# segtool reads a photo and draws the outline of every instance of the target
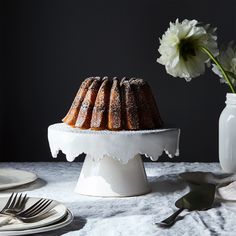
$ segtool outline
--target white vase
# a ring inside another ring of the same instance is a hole
[[[227,93],[226,100],[226,106],[222,112],[220,116],[219,123],[219,158],[222,169],[226,172],[232,173],[236,173],[236,94],[231,93]]]

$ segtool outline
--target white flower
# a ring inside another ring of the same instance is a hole
[[[220,51],[220,53],[217,58],[219,62],[223,67],[226,72],[230,72],[232,73],[228,73],[228,75],[233,85],[235,86],[236,84],[236,46],[235,46],[233,41],[231,42],[230,42],[225,50]],[[223,83],[227,83],[227,82],[222,75],[222,74],[219,69],[214,63],[212,69],[214,73],[221,77],[220,81]]]
[[[195,77],[199,76],[205,72],[205,64],[209,59],[208,55],[201,50],[198,46],[202,46],[208,49],[214,56],[218,55],[217,38],[215,34],[216,28],[213,28],[208,25],[201,25],[195,20],[190,21],[186,19],[181,22],[177,19],[175,23],[170,22],[170,26],[160,40],[160,46],[158,50],[161,55],[157,60],[160,64],[165,65],[166,71],[171,75],[175,77],[185,78],[187,82],[188,81]]]

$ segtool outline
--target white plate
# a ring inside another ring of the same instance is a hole
[[[14,169],[6,168],[2,169],[0,169],[0,190],[8,189],[30,183],[36,180],[37,179],[37,175],[33,173],[26,171]]]
[[[67,212],[67,208],[62,204],[56,201],[51,202],[51,206],[54,208],[47,213],[47,217],[42,218],[36,222],[30,223],[26,223],[20,222],[17,220],[14,221],[14,223],[0,226],[0,232],[5,231],[9,231],[24,230],[29,229],[38,228],[55,223],[56,222],[63,218],[66,214]],[[30,207],[33,204],[39,200],[39,198],[29,198],[26,204],[26,208]],[[2,209],[6,203],[8,199],[9,198],[0,198],[0,209]]]
[[[64,227],[68,225],[72,222],[74,217],[73,217],[72,213],[68,210],[64,218],[59,221],[51,225],[46,226],[39,228],[25,230],[17,231],[10,231],[0,232],[0,236],[14,236],[23,235],[27,235],[31,234],[32,235],[38,233],[46,232],[58,229]]]

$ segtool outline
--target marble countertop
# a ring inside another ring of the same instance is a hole
[[[75,186],[83,163],[54,162],[50,163],[41,162],[37,163],[22,163],[0,163],[0,168],[10,167],[35,172],[40,178],[34,183],[13,190],[28,192],[28,196],[51,198],[59,201],[65,204],[74,214],[75,218],[72,224],[64,228],[47,233],[36,234],[38,235],[53,236],[65,235],[72,236],[128,236],[133,235],[137,236],[178,235],[204,236],[213,235],[236,235],[236,203],[224,202],[207,211],[183,212],[182,214],[183,218],[175,223],[170,229],[165,229],[159,228],[152,223],[158,222],[173,213],[176,209],[174,205],[175,201],[190,190],[188,186],[177,174],[188,171],[210,171],[216,173],[222,172],[218,163],[171,163],[167,162],[163,163],[145,163],[147,175],[152,188],[152,192],[142,196],[126,198],[105,198],[81,196],[73,192]],[[0,197],[8,195],[12,190],[0,191]]]

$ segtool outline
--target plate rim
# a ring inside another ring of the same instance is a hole
[[[0,236],[10,236],[27,235],[36,233],[40,233],[47,232],[59,229],[64,227],[72,223],[74,219],[74,216],[72,212],[67,208],[67,215],[65,219],[61,222],[60,222],[61,220],[52,224],[53,225],[44,226],[37,228],[23,230],[15,231],[0,231]]]
[[[31,183],[38,179],[38,177],[36,173],[30,171],[24,170],[13,168],[0,168],[0,172],[2,170],[12,171],[21,172],[21,174],[24,173],[28,174],[29,176],[30,174],[30,178],[23,180],[25,181],[21,180],[17,183],[13,183],[3,184],[0,183],[0,190],[4,190],[20,186]],[[15,177],[19,179],[19,177],[17,176],[13,176]],[[7,177],[9,177],[8,175]]]
[[[44,221],[43,226],[41,221],[41,226],[37,227],[38,226],[34,227],[26,228],[22,227],[24,228],[15,229],[11,230],[12,229],[7,229],[1,230],[1,227],[0,230],[0,236],[1,236],[1,233],[5,232],[16,231],[20,231],[31,230],[37,228],[43,227],[45,226],[54,224],[54,223],[59,221],[65,217],[67,213],[68,208],[62,203],[56,200],[51,199],[47,198],[43,198],[45,199],[54,200],[52,201],[56,203],[56,204],[53,208],[57,206],[61,205],[61,207],[65,207],[64,208],[63,212],[65,213],[60,215],[59,211],[58,214],[59,212],[59,217],[58,215],[56,219],[54,216],[54,220],[52,217],[51,222],[47,222],[45,223]],[[33,201],[37,202],[40,198],[41,197],[28,197],[29,199],[33,199]],[[9,197],[1,197],[0,199],[6,199],[6,202]],[[43,218],[42,220],[44,220]]]

